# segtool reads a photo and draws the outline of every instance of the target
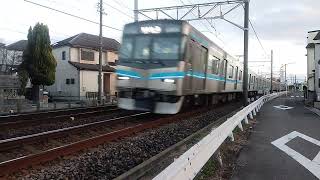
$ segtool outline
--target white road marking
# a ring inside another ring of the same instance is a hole
[[[311,160],[302,155],[296,151],[287,146],[286,143],[295,138],[298,137],[302,138],[318,146],[320,146],[320,141],[317,140],[311,137],[305,135],[296,131],[294,131],[270,143],[272,144],[287,154],[291,157],[298,162],[308,170],[319,179],[320,179],[320,151],[317,155],[313,160]]]
[[[276,108],[283,110],[289,110],[293,108],[294,107],[291,107],[283,105],[278,105],[280,106],[273,106]]]

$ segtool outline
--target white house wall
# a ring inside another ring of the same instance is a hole
[[[315,70],[314,55],[314,48],[308,48],[307,51],[307,64],[308,70],[307,68],[308,80],[308,90],[313,91],[314,91],[314,74],[313,70]]]
[[[86,92],[98,92],[98,72],[96,71],[89,71],[81,70],[80,73],[80,90],[81,88],[80,95],[81,97],[85,97],[86,96]],[[103,87],[102,88],[103,90]]]
[[[320,44],[315,44],[314,55],[314,63],[316,68],[315,83],[315,87],[317,94],[317,101],[320,101],[320,80],[319,82],[320,78]]]
[[[73,97],[72,99],[78,99],[79,95],[80,88],[79,81],[79,71],[73,66],[68,62],[71,56],[70,55],[69,47],[65,46],[63,47],[56,48],[53,50],[53,54],[57,62],[56,72],[55,77],[56,77],[55,84],[51,86],[46,87],[46,88],[50,93],[52,95],[57,97],[55,98],[61,98],[65,99],[64,96]],[[71,78],[75,79],[75,83],[73,84],[66,84],[66,79],[73,79]],[[62,52],[65,51],[66,53],[66,59],[62,61]]]

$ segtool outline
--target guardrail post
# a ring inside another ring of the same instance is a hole
[[[223,165],[222,157],[220,151],[218,151],[217,155],[217,159],[221,168]]]
[[[243,128],[241,120],[240,123],[239,122],[238,126],[241,131],[243,131]]]
[[[249,118],[252,119],[253,119],[253,115],[251,111],[249,114]]]
[[[252,111],[254,116],[256,116],[256,111],[254,107],[253,111]]]
[[[230,140],[233,141],[234,141],[234,136],[232,131],[229,135]]]
[[[248,119],[247,114],[244,119],[245,123],[248,124],[249,124],[249,123]]]

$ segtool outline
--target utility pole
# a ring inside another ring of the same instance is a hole
[[[287,83],[286,72],[286,68],[287,64],[285,64],[285,86],[286,96],[287,94]]]
[[[244,72],[243,79],[243,96],[244,106],[248,105],[248,44],[249,38],[248,40],[249,27],[248,29],[249,21],[249,0],[245,0],[244,3],[244,55],[243,74]]]
[[[138,8],[138,0],[134,0],[134,21],[137,22],[138,20],[138,13],[139,15]]]
[[[273,50],[271,50],[271,80],[270,93],[274,92],[273,91],[273,82],[272,84],[273,78]]]
[[[295,80],[294,85],[295,90],[294,90],[296,93],[296,74],[295,76],[295,79],[294,82]]]
[[[102,96],[102,25],[103,9],[103,0],[100,0],[99,9],[100,16],[99,31],[99,66],[98,83],[98,103],[101,104]]]

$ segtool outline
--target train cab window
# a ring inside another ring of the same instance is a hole
[[[134,59],[149,59],[150,57],[150,47],[151,39],[152,38],[143,36],[141,37],[137,37],[136,39],[134,55]]]
[[[153,59],[178,59],[179,57],[179,46],[180,38],[178,37],[160,37],[158,38],[154,38],[153,43]]]
[[[121,46],[120,53],[120,58],[125,59],[130,58],[133,50],[133,39],[131,38],[124,38],[124,39]]]
[[[234,70],[234,66],[230,65],[229,67],[228,65],[228,78],[233,78]]]

